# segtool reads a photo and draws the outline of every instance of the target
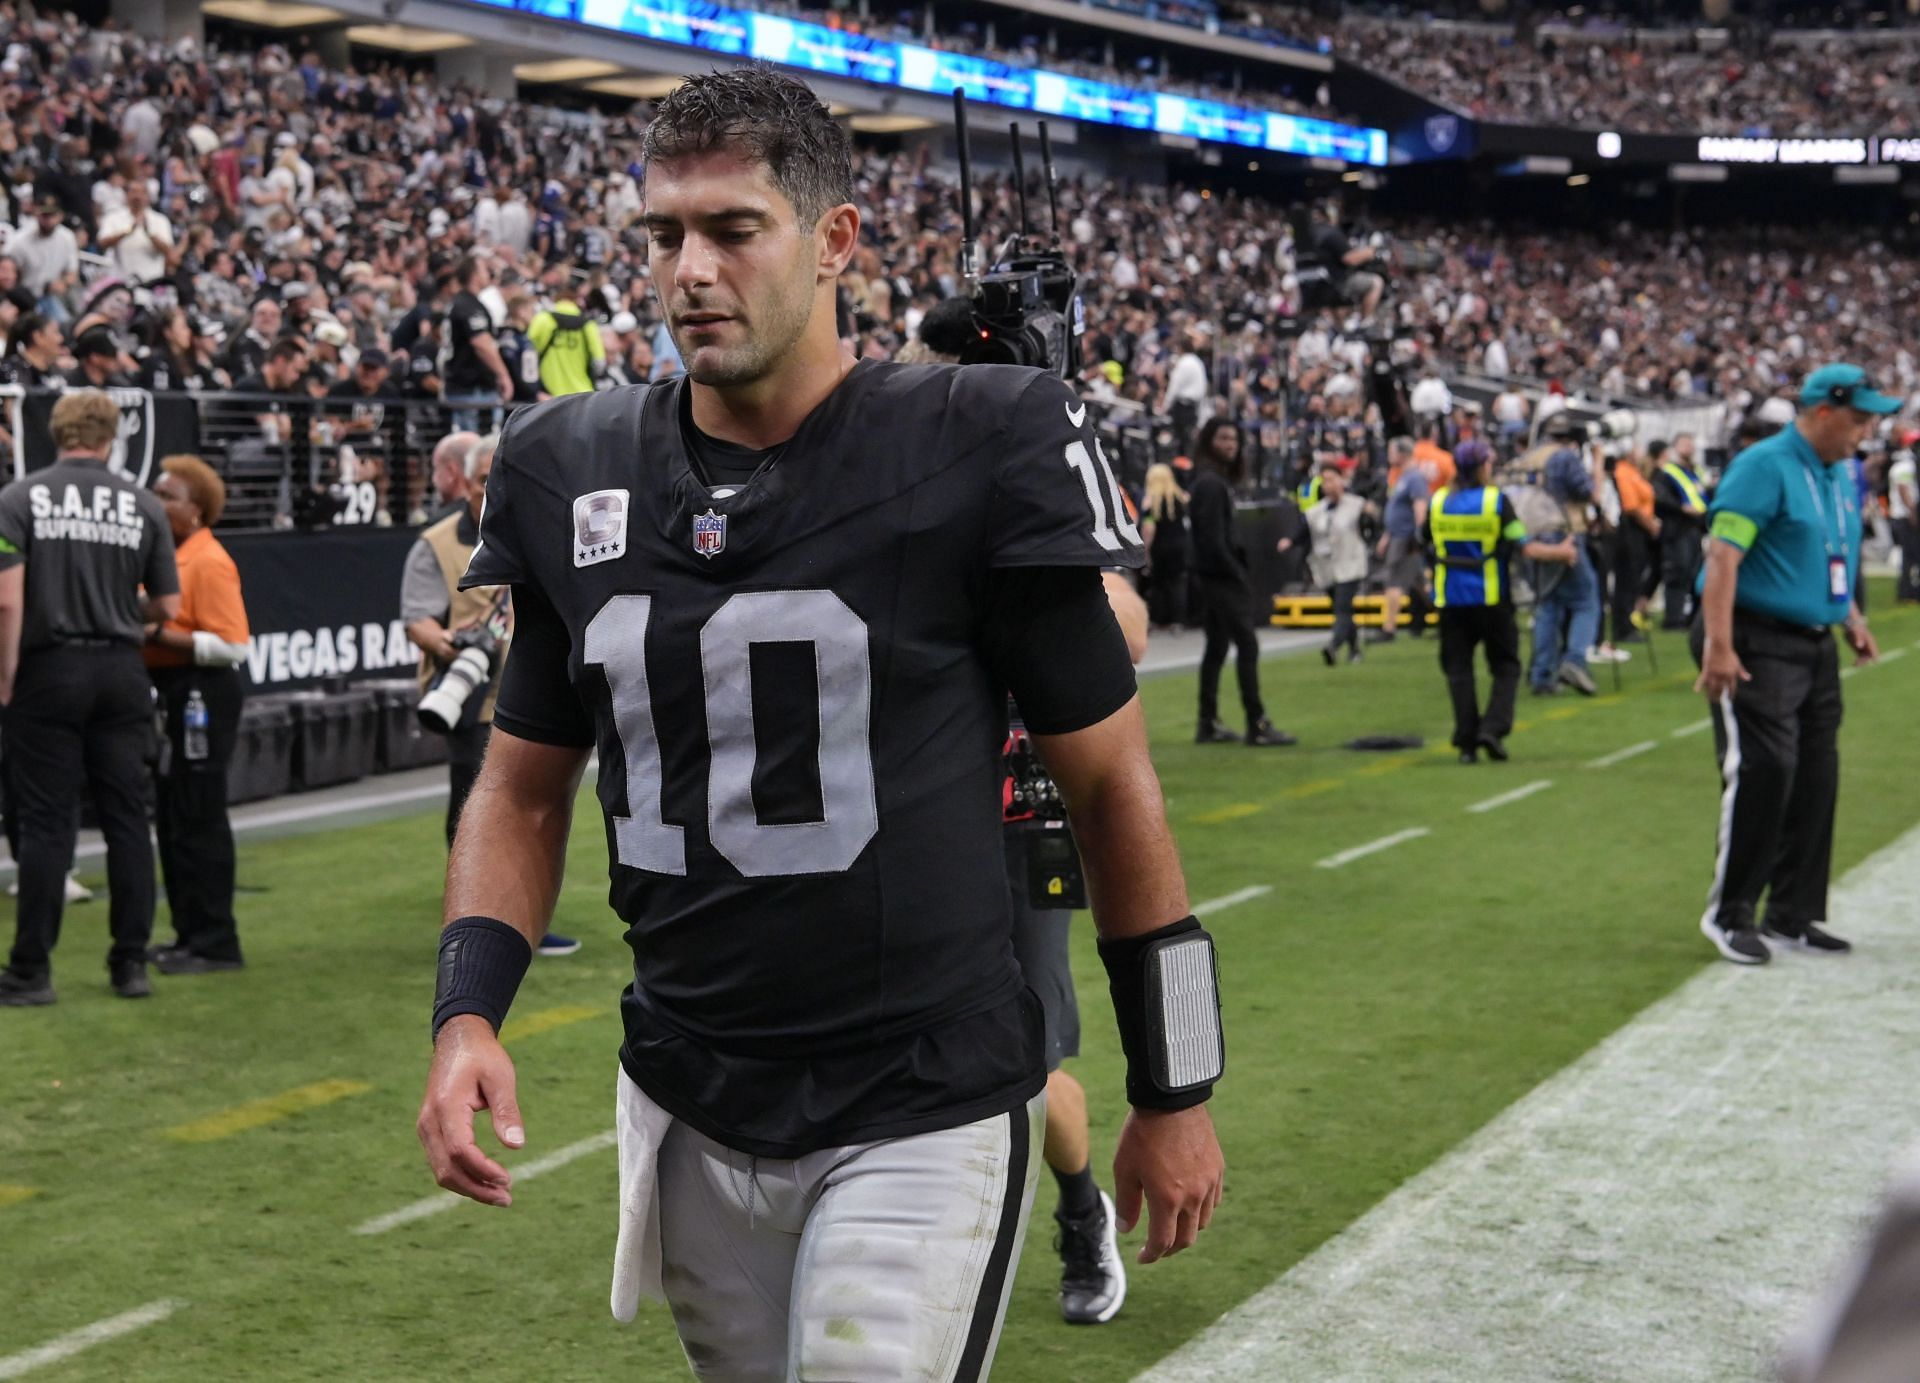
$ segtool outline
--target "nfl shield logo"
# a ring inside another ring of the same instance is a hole
[[[693,549],[698,554],[710,559],[722,552],[726,546],[727,517],[710,509],[705,514],[697,515],[692,520]]]
[[[1424,131],[1428,145],[1435,155],[1444,155],[1452,149],[1458,137],[1459,125],[1457,117],[1449,115],[1427,117],[1424,123]]]

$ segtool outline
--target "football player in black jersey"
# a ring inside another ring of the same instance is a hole
[[[1211,940],[1193,918],[1146,741],[1127,650],[1104,597],[1100,568],[1140,561],[1139,540],[1079,400],[1055,377],[1025,368],[856,364],[835,337],[835,286],[860,240],[846,136],[805,86],[766,67],[694,77],[660,105],[643,149],[653,282],[687,374],[667,382],[570,397],[515,413],[500,442],[468,582],[513,585],[517,619],[488,755],[449,865],[430,1071],[418,1128],[438,1183],[486,1204],[510,1204],[510,1174],[474,1142],[473,1115],[486,1108],[506,1149],[526,1145],[512,1064],[495,1036],[558,892],[575,789],[596,747],[614,906],[635,956],[617,1084],[622,1189],[612,1308],[630,1319],[642,1292],[665,1295],[696,1375],[724,1379],[973,1379],[987,1375],[1034,1188],[1045,1075],[1038,1010],[1013,957],[1002,859],[1001,756],[1009,691],[1070,806],[1127,1059],[1130,1112],[1114,1160],[1122,1226],[1148,1213],[1144,1263],[1191,1246],[1218,1204],[1224,1168],[1205,1103],[1222,1064]]]

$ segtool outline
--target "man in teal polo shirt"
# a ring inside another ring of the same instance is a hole
[[[1775,947],[1817,954],[1844,954],[1850,946],[1824,929],[1838,769],[1837,738],[1842,708],[1838,661],[1830,626],[1838,623],[1861,662],[1874,660],[1878,650],[1855,598],[1862,527],[1854,486],[1843,462],[1856,454],[1876,415],[1897,412],[1899,402],[1877,392],[1859,367],[1834,363],[1816,371],[1804,382],[1795,424],[1739,453],[1726,471],[1709,512],[1710,541],[1690,643],[1701,672],[1695,688],[1709,696],[1724,787],[1715,875],[1700,929],[1727,960],[1742,964],[1765,964]],[[1763,892],[1768,894],[1764,928],[1756,928],[1756,908]]]

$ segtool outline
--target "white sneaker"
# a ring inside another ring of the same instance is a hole
[[[1587,650],[1586,660],[1590,663],[1623,664],[1631,661],[1632,655],[1629,651],[1610,646],[1596,646]]]
[[[65,902],[70,903],[83,903],[92,901],[94,895],[92,891],[80,883],[74,875],[70,873],[65,880]],[[17,878],[7,886],[6,892],[8,897],[17,899],[19,892],[19,884]]]

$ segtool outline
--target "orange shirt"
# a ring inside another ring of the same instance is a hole
[[[1650,483],[1630,461],[1623,459],[1616,463],[1613,474],[1623,514],[1637,514],[1650,518],[1654,511],[1654,493]]]
[[[1451,485],[1456,475],[1456,466],[1451,453],[1431,441],[1423,439],[1415,444],[1412,454],[1412,463],[1421,469],[1427,480],[1430,494]]]
[[[179,615],[165,627],[184,634],[204,630],[229,643],[246,643],[250,633],[237,568],[227,550],[204,528],[190,535],[176,550],[181,596]],[[181,667],[193,665],[192,654],[149,644],[143,651],[149,667]]]

